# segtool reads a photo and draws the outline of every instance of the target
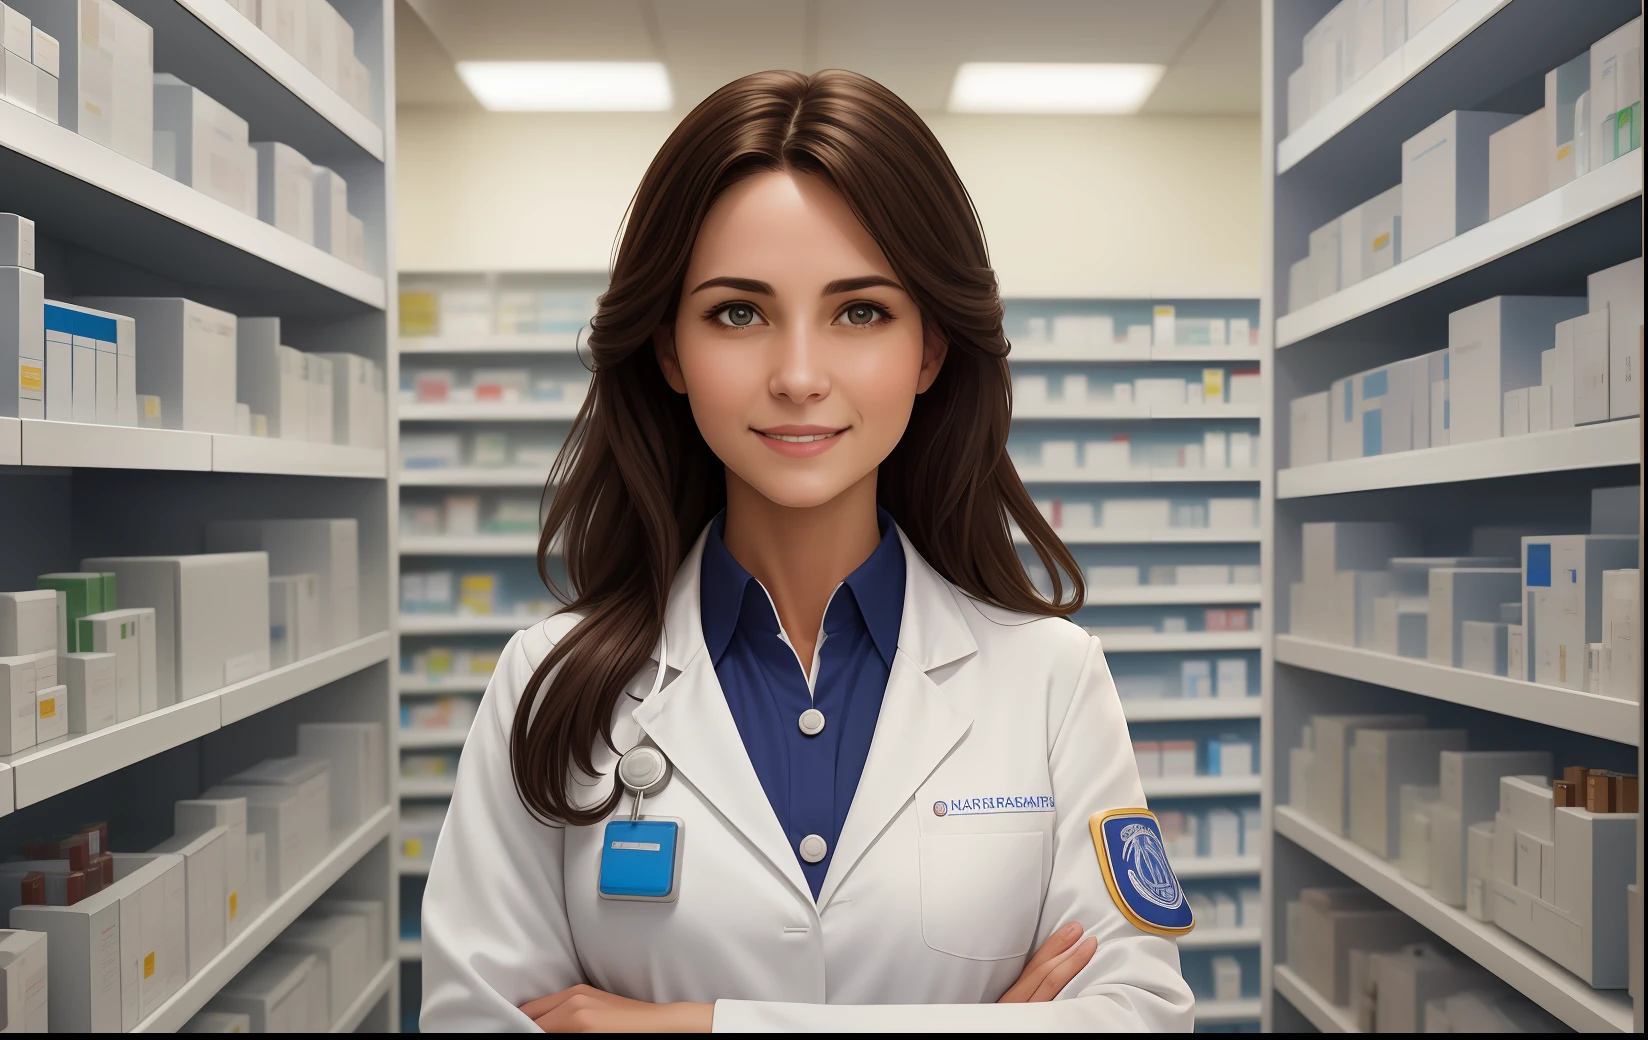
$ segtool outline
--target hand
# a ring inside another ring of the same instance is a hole
[[[681,1002],[657,1004],[614,995],[587,985],[581,984],[521,1005],[520,1010],[546,1032],[711,1032],[714,1004]]]
[[[1081,938],[1084,928],[1077,922],[1069,922],[1051,934],[1029,961],[1019,978],[997,1002],[1002,1003],[1050,1001],[1087,965],[1096,951],[1097,941],[1094,937]]]

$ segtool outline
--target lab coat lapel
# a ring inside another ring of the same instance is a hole
[[[905,552],[907,580],[898,647],[890,672],[871,748],[817,902],[824,909],[854,867],[912,798],[918,788],[966,734],[973,719],[952,693],[947,694],[927,673],[976,652],[977,648],[949,583],[930,567],[900,530]]]
[[[668,757],[675,768],[746,841],[759,851],[810,905],[813,899],[795,852],[790,847],[746,751],[704,643],[699,612],[699,578],[703,539],[702,534],[677,572],[666,611],[667,660],[672,672],[663,689],[644,700],[631,716]]]

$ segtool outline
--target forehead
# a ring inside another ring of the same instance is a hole
[[[872,274],[895,275],[878,245],[837,193],[820,179],[806,174],[784,171],[755,174],[729,188],[709,211],[700,230],[689,265],[688,280],[693,284],[708,277],[731,276],[758,278],[775,284]]]

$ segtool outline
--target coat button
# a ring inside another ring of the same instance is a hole
[[[824,714],[816,708],[809,708],[800,714],[798,724],[802,733],[808,736],[814,736],[821,732],[825,727],[826,722]]]
[[[799,851],[802,859],[809,864],[815,864],[821,862],[825,857],[828,851],[827,842],[820,836],[816,834],[809,834],[804,837],[799,844]]]

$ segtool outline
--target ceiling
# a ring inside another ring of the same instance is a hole
[[[571,60],[662,61],[668,69],[678,110],[684,112],[721,85],[749,72],[778,68],[810,70],[839,66],[861,72],[887,85],[921,113],[942,113],[957,65],[965,61],[1137,62],[1166,64],[1168,71],[1143,110],[1144,114],[1257,114],[1260,106],[1260,0],[396,0],[397,93],[399,105],[478,107],[452,68],[456,60]]]

